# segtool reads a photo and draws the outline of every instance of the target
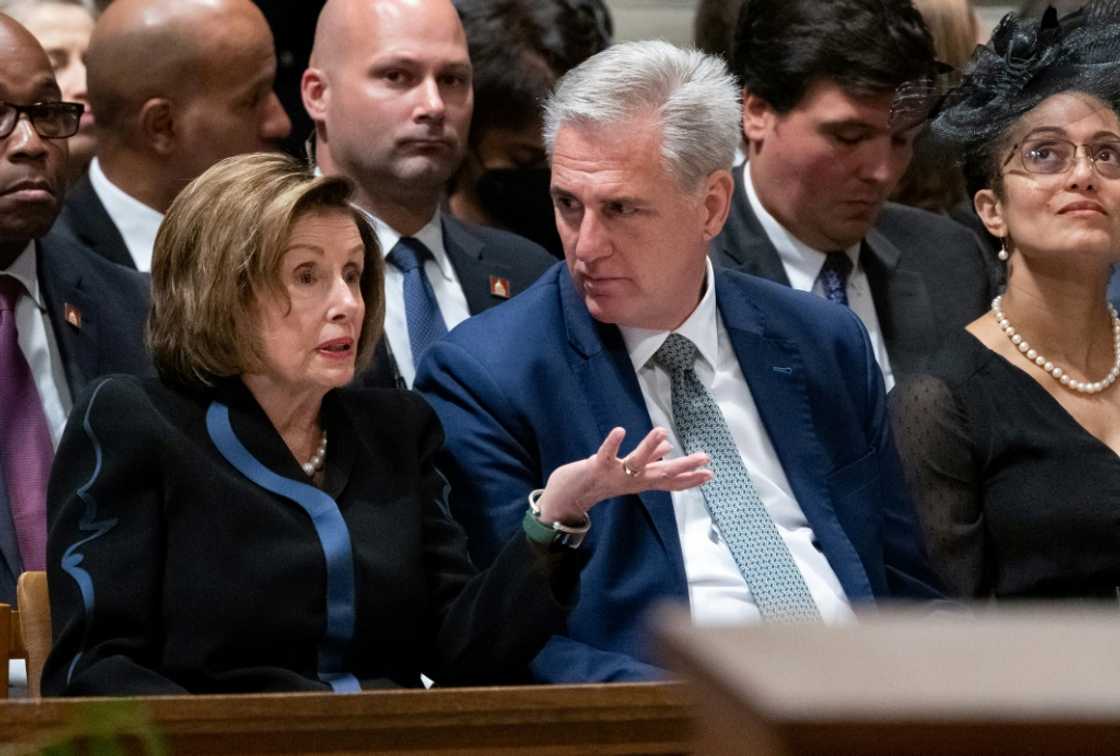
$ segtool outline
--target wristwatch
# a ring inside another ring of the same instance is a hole
[[[546,546],[559,546],[574,549],[580,546],[590,528],[591,522],[589,516],[584,512],[584,523],[575,527],[556,522],[549,524],[539,521],[540,509],[537,502],[543,493],[543,489],[538,489],[531,492],[528,497],[529,506],[522,521],[523,528],[528,538],[535,543]]]

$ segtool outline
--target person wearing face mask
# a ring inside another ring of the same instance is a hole
[[[450,185],[448,205],[453,215],[468,222],[505,228],[533,240],[561,259],[564,252],[556,229],[549,187],[549,172],[541,132],[541,104],[561,75],[611,43],[609,16],[599,0],[549,0],[543,3],[526,0],[455,0],[463,22],[473,67],[475,107],[468,140],[467,156]]]
[[[85,56],[94,25],[94,18],[88,9],[77,0],[17,0],[0,9],[18,21],[36,37],[48,55],[64,100],[84,104],[85,109],[81,117],[78,133],[68,139],[69,158],[66,184],[70,185],[85,172],[96,151],[96,139],[94,131],[94,116],[90,108],[87,92]]]

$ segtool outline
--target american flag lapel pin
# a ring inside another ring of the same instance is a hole
[[[64,303],[64,317],[65,321],[74,327],[80,329],[82,326],[82,314],[80,309],[75,305],[68,303]]]
[[[507,299],[511,296],[510,291],[510,281],[506,278],[492,275],[489,277],[490,291],[491,295],[500,298]]]

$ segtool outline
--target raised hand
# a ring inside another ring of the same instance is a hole
[[[599,502],[613,497],[650,490],[678,491],[704,484],[712,478],[712,470],[704,468],[710,461],[706,453],[698,452],[684,457],[667,460],[663,458],[672,448],[666,439],[669,432],[660,427],[652,429],[632,452],[624,458],[618,458],[619,448],[625,436],[624,428],[618,427],[611,430],[596,453],[587,458],[561,466],[550,475],[543,493],[538,500],[541,521],[546,523],[559,522],[576,525],[583,522],[585,513]]]

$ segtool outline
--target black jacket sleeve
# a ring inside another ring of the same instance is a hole
[[[94,382],[74,409],[57,452],[48,491],[48,536],[47,570],[55,642],[42,674],[43,695],[148,695],[185,693],[181,687],[152,670],[158,667],[157,634],[160,628],[163,522],[160,499],[160,432],[156,416],[137,380],[114,376]]]

